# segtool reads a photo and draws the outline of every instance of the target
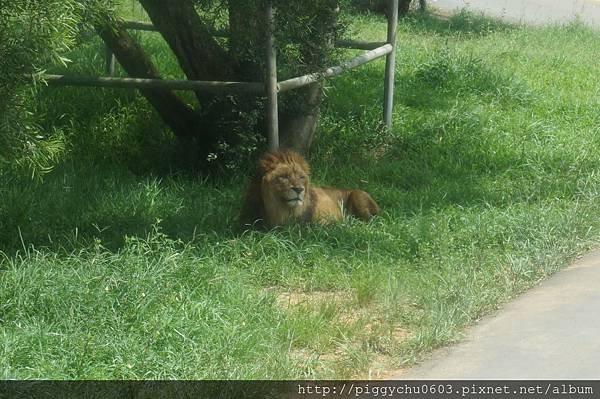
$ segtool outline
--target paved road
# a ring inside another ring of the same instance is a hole
[[[596,0],[429,0],[428,4],[443,11],[452,11],[458,9],[466,8],[472,11],[480,12],[512,22],[520,22],[538,25],[549,23],[565,23],[578,18],[588,25],[600,28],[600,1]]]
[[[437,351],[433,356],[422,364],[401,375],[392,377],[398,379],[600,379],[600,250],[583,258],[507,305],[495,315],[483,320],[468,331],[464,341],[454,346]]]

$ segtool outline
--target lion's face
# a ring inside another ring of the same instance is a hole
[[[292,163],[293,164],[282,164],[278,165],[263,177],[263,185],[266,185],[274,198],[279,201],[285,206],[291,208],[301,207],[305,202],[305,198],[309,183],[309,177],[307,172],[300,165]]]
[[[264,154],[259,160],[257,169],[256,182],[260,191],[260,201],[265,212],[256,216],[264,219],[267,225],[274,226],[286,224],[292,218],[302,218],[311,207],[312,193],[309,182],[310,168],[307,162],[298,154],[289,150],[282,150]]]

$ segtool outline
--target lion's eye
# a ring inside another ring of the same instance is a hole
[[[303,175],[299,177],[299,179],[304,180],[306,179],[306,176]]]

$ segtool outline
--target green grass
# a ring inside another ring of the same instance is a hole
[[[320,378],[365,377],[411,364],[433,349],[457,340],[465,327],[567,264],[571,259],[600,243],[600,171],[597,60],[600,49],[600,34],[577,24],[545,28],[514,27],[462,13],[444,22],[425,15],[400,24],[394,129],[386,134],[380,126],[383,60],[330,81],[319,132],[311,158],[316,183],[365,188],[381,204],[382,215],[367,224],[351,219],[334,226],[289,227],[266,233],[236,234],[233,229],[246,176],[223,177],[220,181],[180,172],[180,149],[170,141],[156,115],[133,93],[106,90],[48,89],[36,100],[40,124],[66,140],[64,159],[41,183],[9,171],[0,172],[0,378],[214,378]],[[386,31],[382,18],[357,15],[354,34],[365,39],[381,39]],[[74,55],[76,72],[90,73],[103,65],[94,56],[100,45],[93,40]],[[153,47],[161,70],[176,77],[179,72],[155,35],[143,34],[144,44]]]

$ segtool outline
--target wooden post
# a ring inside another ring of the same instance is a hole
[[[278,107],[278,90],[276,52],[274,33],[274,25],[275,11],[270,1],[266,11],[267,35],[266,45],[267,55],[267,66],[266,87],[268,102],[268,107],[267,111],[268,115],[268,138],[269,150],[277,150],[279,146]]]
[[[389,130],[392,126],[392,116],[394,92],[395,66],[396,42],[396,37],[398,18],[398,0],[389,0],[388,20],[387,31],[387,42],[392,45],[392,50],[386,57],[385,77],[384,90],[384,121],[385,125]]]
[[[107,45],[106,47],[105,55],[106,57],[106,73],[111,77],[115,76],[116,59],[115,55],[113,53]]]

